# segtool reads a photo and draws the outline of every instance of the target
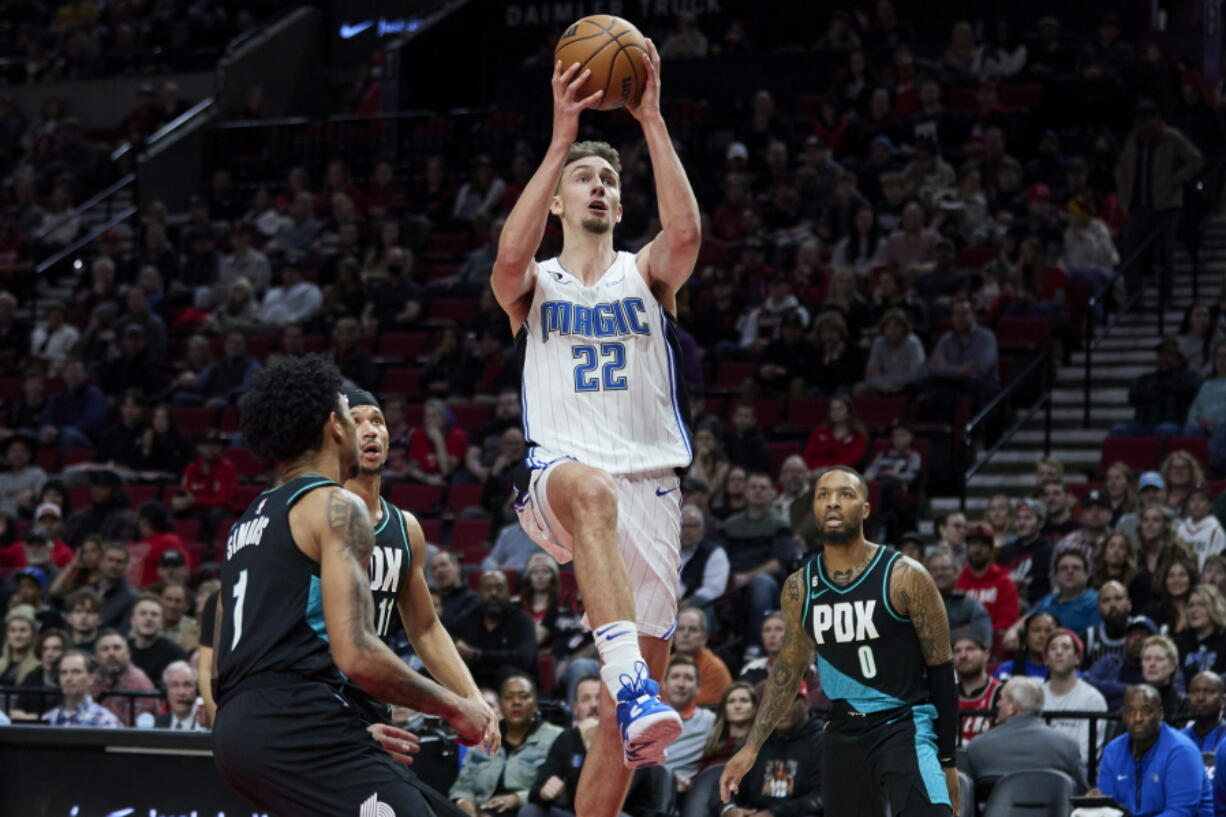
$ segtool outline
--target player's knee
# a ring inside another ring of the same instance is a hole
[[[615,483],[609,475],[594,469],[577,480],[572,497],[572,504],[576,513],[605,515],[616,512],[617,495]]]

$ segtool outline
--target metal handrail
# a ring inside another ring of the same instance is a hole
[[[200,113],[206,110],[214,104],[215,96],[209,96],[202,99],[175,118],[158,129],[139,145],[142,149],[149,149],[178,130]],[[126,142],[114,150],[110,157],[112,161],[116,161],[138,147],[136,143]]]
[[[1051,350],[1047,349],[1032,360],[1004,387],[965,425],[962,444],[963,458],[963,470],[960,485],[959,507],[965,511],[968,483],[1035,415],[1041,409],[1045,409],[1043,450],[1045,455],[1050,454],[1051,448],[1052,414],[1053,400],[1052,393],[1054,365]],[[975,431],[989,419],[1023,384],[1028,382],[1035,371],[1041,368],[1043,372],[1043,380],[1040,397],[1000,435],[999,439],[974,463],[967,467],[965,457],[973,448]]]
[[[40,275],[45,273],[59,263],[95,240],[104,232],[114,227],[130,218],[138,212],[137,207],[129,206],[115,216],[95,228],[86,235],[80,238],[42,262],[35,269],[35,274]]]
[[[92,196],[76,208],[71,209],[49,225],[42,228],[32,236],[32,241],[39,242],[56,229],[61,226],[72,217],[82,215],[108,198],[134,183],[136,174],[128,173],[101,191]]]

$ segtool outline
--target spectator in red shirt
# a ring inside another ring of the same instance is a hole
[[[991,618],[994,633],[993,645],[1002,645],[1004,633],[1016,622],[1020,614],[1018,590],[1007,568],[993,563],[995,532],[989,524],[981,522],[971,525],[966,535],[966,549],[967,561],[954,587],[985,606]]]
[[[813,472],[833,465],[844,465],[855,467],[864,459],[867,449],[867,431],[856,415],[851,398],[839,395],[831,398],[829,402],[827,423],[814,429],[808,440],[803,453],[803,457],[808,468]]]
[[[40,567],[51,576],[57,575],[59,569],[70,563],[73,558],[73,551],[64,543],[57,540],[53,541],[44,531],[37,527],[31,527],[27,533],[24,541],[18,542],[0,550],[0,568],[20,568],[28,566]]]
[[[151,502],[142,503],[138,511],[136,523],[138,540],[128,545],[130,559],[127,574],[128,583],[135,588],[144,587],[159,580],[158,569],[163,553],[172,550],[177,551],[186,559],[187,553],[181,538],[175,531],[168,512],[160,502]]]
[[[221,455],[223,442],[222,434],[217,429],[209,429],[201,434],[197,441],[197,458],[186,465],[180,489],[171,497],[171,506],[177,516],[184,517],[196,516],[201,519],[201,537],[203,541],[212,542],[216,531],[222,520],[234,510],[238,487],[237,470],[233,462]]]
[[[980,712],[995,709],[1004,682],[988,674],[986,670],[987,648],[970,628],[963,628],[953,632],[951,637],[959,690],[959,710]],[[960,718],[963,745],[988,730],[994,723],[991,715],[974,715]]]
[[[431,399],[424,404],[423,423],[409,435],[407,474],[416,481],[433,485],[444,485],[464,459],[468,446],[467,433],[457,425],[454,417],[441,400]]]

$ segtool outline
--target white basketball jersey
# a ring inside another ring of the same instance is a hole
[[[617,475],[689,466],[693,454],[679,367],[679,348],[672,322],[643,279],[632,253],[619,252],[600,280],[590,288],[563,268],[556,257],[540,263],[532,305],[518,340],[523,358],[522,392],[524,428],[530,466],[541,466],[549,459],[564,455]]]

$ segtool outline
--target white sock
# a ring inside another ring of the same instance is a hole
[[[637,676],[636,663],[642,661],[635,625],[630,621],[615,621],[596,628],[593,633],[594,639],[601,661],[601,679],[615,700],[623,685],[621,675]]]

